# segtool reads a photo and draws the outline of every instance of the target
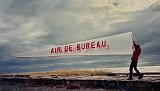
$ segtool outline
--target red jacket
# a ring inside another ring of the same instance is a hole
[[[132,55],[131,60],[139,61],[138,60],[138,58],[141,52],[141,48],[137,47],[138,46],[134,43],[135,50],[134,51]]]

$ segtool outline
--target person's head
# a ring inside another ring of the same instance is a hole
[[[135,45],[139,48],[140,48],[140,45]]]

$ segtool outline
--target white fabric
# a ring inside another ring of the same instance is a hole
[[[132,32],[128,32],[126,33],[120,34],[106,37],[90,40],[80,42],[76,43],[68,44],[60,46],[55,46],[52,48],[45,49],[41,50],[34,51],[21,53],[12,54],[12,56],[17,57],[41,57],[58,56],[75,55],[119,55],[130,54],[134,51],[132,50],[133,38],[133,33]]]

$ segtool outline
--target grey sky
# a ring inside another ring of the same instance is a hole
[[[149,0],[144,3],[143,4],[144,0],[136,0],[132,1],[128,0],[105,0],[96,1],[90,0],[0,0],[0,64],[1,68],[0,73],[5,71],[3,67],[7,67],[9,69],[23,65],[28,62],[22,62],[22,60],[27,60],[27,59],[21,59],[14,58],[9,55],[10,54],[18,52],[22,52],[45,48],[50,47],[54,45],[58,45],[86,40],[96,38],[103,37],[115,34],[133,31],[135,34],[137,42],[142,46],[143,51],[143,55],[154,55],[151,57],[154,57],[160,54],[160,41],[159,43],[160,37],[160,5],[158,0]],[[29,61],[34,59],[28,59]],[[142,59],[146,57],[143,56]]]

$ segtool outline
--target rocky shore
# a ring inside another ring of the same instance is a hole
[[[160,87],[160,77],[158,76],[153,76],[147,77],[149,76],[145,76],[144,79],[138,80],[140,79],[135,78],[132,80],[125,80],[128,78],[124,76],[120,77],[121,76],[71,76],[67,77],[63,76],[61,77],[57,76],[59,77],[52,77],[34,78],[28,78],[18,77],[14,78],[10,77],[4,78],[0,78],[0,91],[159,91]]]

